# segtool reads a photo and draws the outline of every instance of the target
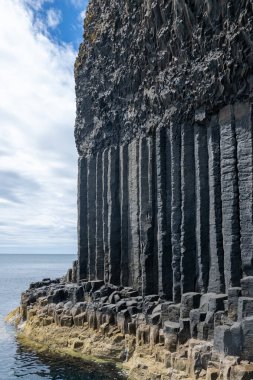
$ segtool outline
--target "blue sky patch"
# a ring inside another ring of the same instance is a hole
[[[78,49],[79,45],[82,41],[83,29],[83,23],[84,13],[87,6],[88,0],[41,0],[38,7],[38,2],[28,2],[33,8],[35,22],[41,21],[47,28],[47,32],[53,40],[59,43],[67,43],[72,45],[75,50]],[[37,3],[37,7],[33,5]]]

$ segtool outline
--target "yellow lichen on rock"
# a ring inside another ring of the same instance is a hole
[[[98,362],[112,362],[116,363],[120,362],[122,353],[124,350],[124,341],[121,333],[115,331],[109,336],[105,336],[99,331],[95,331],[90,329],[87,322],[82,327],[76,326],[69,327],[65,326],[59,326],[54,323],[48,323],[49,317],[40,317],[38,311],[33,310],[33,313],[29,312],[29,318],[21,327],[18,331],[17,337],[20,342],[27,346],[33,347],[37,350],[41,351],[51,351],[60,354],[65,354],[81,358],[87,360],[87,359]],[[116,329],[111,328],[111,332]]]
[[[18,325],[21,321],[20,307],[17,307],[17,308],[10,312],[5,318],[5,322],[10,323],[8,324]]]
[[[63,310],[63,304],[51,304],[45,305],[45,298],[38,298],[37,302],[32,305],[27,306],[25,314],[28,319],[18,326],[18,338],[21,344],[34,349],[39,352],[49,352],[62,355],[68,355],[85,360],[103,363],[112,362],[125,371],[128,380],[208,380],[219,379],[228,380],[243,379],[246,373],[248,379],[253,378],[253,365],[242,361],[233,356],[222,356],[213,350],[213,342],[190,338],[184,345],[179,343],[171,350],[164,339],[155,339],[151,337],[157,326],[144,324],[144,320],[138,326],[136,330],[132,329],[125,333],[120,319],[114,320],[102,318],[98,311],[94,315],[94,310],[86,305],[86,312],[82,307],[85,303],[79,303],[79,309],[67,302]],[[16,312],[23,314],[22,308]],[[73,319],[71,325],[68,318]],[[75,316],[76,311],[80,313]],[[72,310],[72,317],[70,311]]]
[[[125,335],[121,333],[117,326],[105,324],[100,326],[98,330],[90,328],[88,322],[84,322],[82,326],[59,326],[49,317],[43,315],[42,306],[35,306],[30,308],[27,314],[28,320],[19,326],[17,337],[20,343],[41,353],[46,352],[50,352],[62,355],[68,355],[86,360],[93,361],[101,363],[112,362],[125,371],[128,379],[135,380],[159,379],[170,380],[173,372],[174,380],[184,379],[189,380],[192,378],[187,376],[182,370],[183,366],[178,365],[173,368],[171,366],[171,354],[165,349],[163,345],[155,345],[151,346],[141,341],[136,342],[136,337],[128,334]]]

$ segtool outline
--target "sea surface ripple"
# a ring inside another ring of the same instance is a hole
[[[43,278],[55,278],[64,275],[74,259],[72,255],[4,255],[0,255],[0,380],[14,380],[18,379],[27,380],[38,380],[42,379],[59,380],[120,380],[125,379],[123,375],[117,372],[114,366],[82,361],[78,359],[48,354],[39,354],[22,346],[16,341],[14,328],[4,322],[5,316],[19,305],[21,292],[25,290],[31,282],[40,280]]]

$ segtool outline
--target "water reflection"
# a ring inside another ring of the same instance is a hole
[[[127,378],[124,375],[119,373],[116,367],[112,364],[100,364],[66,356],[54,355],[50,353],[38,353],[18,343],[13,368],[14,378],[21,378],[27,380],[47,379],[54,380],[123,380]]]
[[[51,357],[51,354],[39,354],[18,344],[15,338],[15,329],[11,326],[4,323],[4,318],[8,313],[19,305],[21,292],[27,288],[30,283],[46,277],[56,278],[65,274],[70,264],[75,258],[75,256],[59,255],[0,255],[0,363],[0,380],[40,380],[44,379],[53,380],[113,380],[122,380],[125,376],[118,375],[116,369],[110,365],[103,366],[81,361],[77,359],[65,358],[58,356]]]

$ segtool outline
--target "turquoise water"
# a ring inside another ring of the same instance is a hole
[[[4,318],[8,313],[19,305],[20,297],[21,292],[26,289],[31,282],[40,280],[43,278],[55,278],[64,275],[71,264],[75,257],[70,255],[0,255],[0,380],[14,380],[18,379],[29,380],[51,379],[56,380],[116,380],[123,379],[123,376],[117,373],[114,367],[110,365],[100,365],[88,362],[84,362],[77,359],[59,357],[45,354],[40,355],[33,351],[23,347],[16,341],[14,328],[4,323]]]

